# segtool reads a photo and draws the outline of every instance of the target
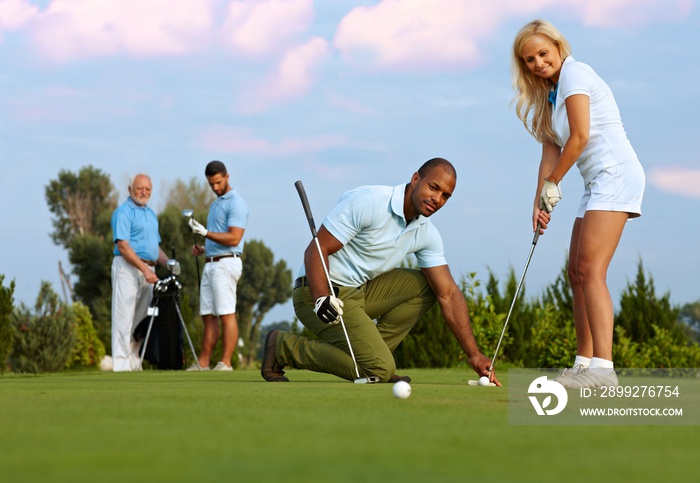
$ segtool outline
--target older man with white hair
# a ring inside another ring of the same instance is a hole
[[[140,370],[139,344],[132,338],[136,325],[147,316],[147,312],[153,296],[153,284],[159,280],[154,270],[157,263],[167,266],[176,276],[181,271],[178,263],[167,265],[168,257],[159,246],[161,240],[158,230],[158,219],[153,210],[147,206],[152,190],[152,183],[150,177],[144,174],[136,174],[128,187],[129,198],[113,212],[111,223],[114,245],[114,257],[111,270],[112,288],[112,348],[113,368],[114,372]]]

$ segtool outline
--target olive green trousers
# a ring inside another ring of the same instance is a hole
[[[385,382],[396,372],[396,366],[392,353],[418,321],[436,303],[436,297],[420,270],[398,268],[379,276],[359,287],[339,287],[338,297],[344,302],[343,318],[361,377],[377,376],[381,382]],[[348,380],[355,380],[357,376],[342,326],[338,324],[333,325],[322,322],[313,311],[315,304],[305,280],[303,286],[293,290],[293,302],[295,313],[304,326],[319,338],[313,339],[281,331],[277,338],[276,353],[278,363],[289,367],[333,374]]]

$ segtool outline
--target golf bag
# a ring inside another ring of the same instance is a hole
[[[185,362],[183,331],[187,336],[195,361],[197,358],[181,313],[179,303],[179,290],[181,286],[174,275],[157,282],[153,289],[153,299],[148,311],[149,315],[139,323],[134,332],[134,340],[143,341],[141,348],[141,361],[146,360],[161,370],[183,370]]]

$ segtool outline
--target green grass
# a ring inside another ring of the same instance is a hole
[[[513,426],[508,424],[507,389],[467,387],[470,374],[463,370],[405,370],[412,378],[413,395],[405,401],[393,398],[390,384],[356,385],[329,376],[303,371],[287,371],[293,382],[286,384],[264,383],[256,370],[241,370],[230,373],[194,373],[147,371],[136,373],[71,372],[33,376],[7,375],[0,377],[0,475],[3,482],[45,481],[58,482],[132,481],[211,482],[496,482],[697,481],[700,476],[697,459],[700,436],[697,426]],[[507,384],[504,370],[498,376]]]

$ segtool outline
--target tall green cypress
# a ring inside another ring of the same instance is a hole
[[[619,313],[615,316],[615,324],[624,329],[627,336],[634,342],[645,342],[655,337],[654,325],[669,332],[670,336],[678,343],[685,342],[685,336],[677,321],[680,309],[671,305],[669,292],[661,297],[657,297],[654,282],[651,276],[647,279],[641,258],[638,264],[637,274],[634,283],[629,283],[621,296]]]
[[[0,374],[3,374],[7,368],[7,360],[11,352],[13,339],[12,338],[13,331],[10,317],[13,310],[13,305],[14,301],[13,297],[15,285],[14,280],[10,282],[9,287],[4,287],[4,275],[0,275]]]

